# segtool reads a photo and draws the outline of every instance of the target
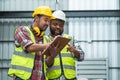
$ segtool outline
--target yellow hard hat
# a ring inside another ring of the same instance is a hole
[[[32,15],[32,17],[35,17],[37,15],[43,15],[51,17],[53,20],[54,18],[52,15],[52,10],[47,6],[39,6],[41,7],[37,7],[34,11]]]

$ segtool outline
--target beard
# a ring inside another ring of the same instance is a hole
[[[58,36],[56,35],[62,35],[63,31],[60,31],[59,34],[56,33],[55,30],[53,30],[50,26],[50,33],[53,35]]]

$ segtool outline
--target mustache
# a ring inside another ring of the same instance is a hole
[[[50,26],[50,33],[53,35],[55,35],[55,31],[57,30],[53,30]],[[62,32],[61,30],[59,35],[62,35],[63,31]]]

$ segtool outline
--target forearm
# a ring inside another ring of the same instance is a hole
[[[77,59],[81,58],[80,57],[80,54],[78,50],[75,49],[72,51]]]
[[[46,63],[48,67],[51,67],[53,65],[54,61],[54,57],[52,56],[48,56],[46,59]]]
[[[74,48],[73,47],[73,51],[71,52],[73,52],[75,57],[80,61],[84,60],[84,53],[82,49],[78,50]]]
[[[44,50],[48,45],[49,44],[33,44],[29,46],[28,46],[26,50],[29,52],[33,52],[40,51]]]
[[[81,49],[80,51],[75,51],[74,54],[78,61],[83,61],[84,59],[84,53]]]
[[[74,45],[73,52],[75,56],[78,61],[83,61],[84,60],[84,56],[85,54],[81,47],[80,48],[80,44],[79,46],[77,45],[76,47],[74,43]]]

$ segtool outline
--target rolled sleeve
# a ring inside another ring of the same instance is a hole
[[[24,49],[25,51],[26,49],[29,45],[33,44],[33,43],[30,37],[30,33],[27,31],[25,27],[21,26],[17,28],[15,34],[15,42],[16,46],[22,46]]]
[[[78,43],[72,42],[75,44],[73,46],[78,50],[80,55],[79,60],[77,57],[76,60],[81,61],[85,60],[84,59],[84,56],[85,54],[81,47]]]
[[[84,59],[84,53],[81,49],[79,52],[80,53],[80,57],[79,57],[78,61],[83,61]]]

